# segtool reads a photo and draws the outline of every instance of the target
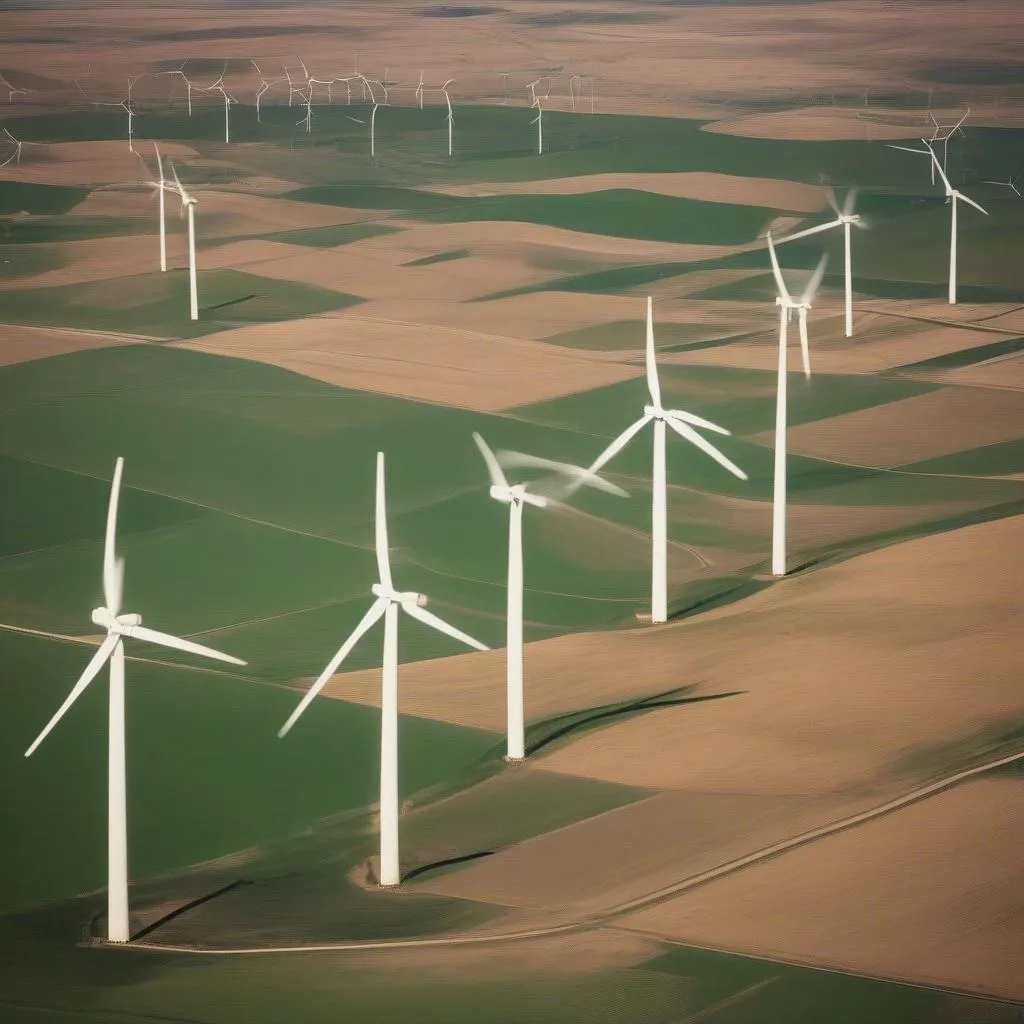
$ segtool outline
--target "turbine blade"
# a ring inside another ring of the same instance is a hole
[[[445,621],[436,615],[417,605],[402,603],[402,609],[414,618],[448,636],[478,650],[483,651],[491,649]]]
[[[828,256],[826,252],[821,258],[801,296],[800,302],[810,302],[816,293],[821,283],[828,260]]]
[[[848,216],[852,215],[859,190],[856,188],[851,188],[848,192],[843,204],[842,213],[843,215]]]
[[[103,586],[105,606],[115,617],[120,611],[121,589],[115,551],[116,527],[120,487],[123,469],[123,457],[117,457],[108,505],[103,558]]]
[[[26,751],[24,756],[29,757],[49,734],[74,702],[94,679],[110,656],[121,638],[118,634],[110,633],[96,651],[78,680],[61,706],[31,745]]]
[[[770,231],[767,235],[769,253],[774,277],[779,291],[779,296],[791,302],[791,297],[785,285],[778,262]]]
[[[499,487],[510,487],[505,477],[498,459],[479,433],[474,432],[472,436],[486,463],[492,485]]]
[[[311,702],[320,692],[361,638],[383,615],[389,602],[383,598],[378,598],[370,607],[347,639],[332,658],[278,733],[279,738],[286,735]]]
[[[921,149],[893,144],[887,144],[887,148],[891,148],[903,151],[926,155],[932,152],[930,149]]]
[[[737,466],[713,445],[685,423],[668,417],[666,421],[673,430],[699,448],[740,479],[747,480],[747,474]]]
[[[809,345],[807,329],[807,311],[804,307],[799,310],[798,321],[802,360],[805,377],[809,379],[811,375],[809,355]]]
[[[645,354],[647,382],[652,405],[661,408],[661,399],[660,384],[658,378],[655,355],[653,324],[652,299],[649,295],[647,301],[646,344]]]
[[[958,192],[957,193],[958,198],[972,206],[987,216],[988,213],[982,206],[962,193]]]
[[[198,655],[215,660],[237,665],[247,665],[246,661],[194,642],[140,625],[126,628],[126,635],[138,640],[142,640],[170,648]]]
[[[375,518],[375,540],[376,556],[378,567],[379,581],[386,589],[393,589],[389,560],[389,552],[386,515],[384,452],[377,452],[376,481]]]
[[[645,414],[642,418],[630,425],[615,439],[609,445],[588,468],[588,472],[595,473],[605,464],[627,445],[630,440],[650,421],[651,417]]]
[[[825,189],[825,196],[828,204],[838,216],[840,214],[840,210],[836,198],[834,191],[830,186]]]
[[[497,453],[498,457],[505,465],[546,469],[564,475],[573,481],[569,490],[561,492],[563,497],[584,485],[622,496],[628,496],[628,492],[587,469],[571,464],[504,449]],[[558,488],[541,491],[545,496],[559,492]]]
[[[934,165],[938,171],[941,177],[945,187],[947,195],[951,194],[952,190],[952,187],[947,176],[946,175],[941,163],[938,159],[933,150],[928,150]]]
[[[669,410],[666,414],[670,417],[674,417],[693,426],[699,427],[710,430],[725,436],[731,436],[731,431],[712,422],[690,413],[680,410]]]
[[[823,232],[841,224],[841,220],[833,220],[821,225],[816,226],[784,237],[776,240],[774,244],[782,244]]]

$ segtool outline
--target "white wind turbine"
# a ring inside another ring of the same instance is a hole
[[[836,219],[824,224],[779,239],[775,244],[781,244],[810,236],[840,226],[844,228],[845,290],[844,321],[844,335],[851,338],[853,332],[852,299],[851,224],[863,229],[867,226],[860,215],[853,212],[858,189],[850,189],[840,210],[833,189],[829,188],[825,191],[828,203],[836,214]]]
[[[358,75],[364,90],[364,95],[368,90],[372,108],[370,122],[370,155],[372,159],[375,155],[375,119],[377,110],[380,105],[374,92],[370,81],[362,75]]]
[[[428,626],[477,650],[489,650],[486,646],[425,609],[427,596],[413,592],[399,592],[394,589],[389,561],[385,495],[384,454],[378,451],[376,467],[375,542],[379,581],[370,588],[376,599],[279,731],[279,738],[286,734],[340,666],[364,634],[383,616],[384,621],[380,794],[380,886],[394,886],[400,884],[398,819],[399,815],[398,770],[398,613],[403,611]]]
[[[16,94],[29,94],[30,90],[22,87],[15,87],[0,73],[0,87],[7,88],[9,95],[9,104],[13,104],[13,96]]]
[[[0,167],[5,167],[12,163],[19,164],[23,145],[6,127],[1,127],[0,131],[7,140],[14,145],[14,152],[2,163],[0,163]]]
[[[64,702],[24,754],[30,757],[109,660],[110,666],[108,764],[108,829],[107,938],[112,943],[124,943],[130,940],[128,881],[125,708],[125,667],[123,639],[131,638],[237,665],[246,665],[245,661],[193,642],[142,626],[141,615],[121,612],[124,560],[115,555],[116,520],[123,460],[120,456],[116,462],[108,508],[103,559],[103,583],[104,605],[92,611],[92,622],[106,629],[107,635]]]
[[[453,128],[454,120],[452,107],[447,88],[456,80],[450,79],[442,85],[441,90],[444,94],[448,109],[447,119],[448,131],[448,154],[451,158],[453,151]]]
[[[485,461],[491,482],[489,494],[492,498],[509,505],[509,533],[507,583],[506,660],[507,682],[507,760],[516,761],[525,758],[525,735],[523,681],[523,570],[522,519],[524,506],[529,504],[539,508],[558,503],[556,497],[563,497],[585,484],[622,496],[628,496],[627,492],[580,467],[514,452],[502,451],[500,461],[478,433],[474,433],[473,438]],[[509,465],[529,466],[556,471],[570,478],[573,482],[564,488],[530,491],[530,483],[510,485],[500,462]]]
[[[788,327],[793,311],[797,311],[802,360],[805,377],[810,379],[809,345],[807,331],[807,314],[812,307],[811,303],[823,277],[827,261],[827,254],[823,255],[799,299],[794,299],[786,287],[776,256],[770,232],[767,238],[773,274],[778,290],[775,302],[780,311],[780,326],[777,371],[777,388],[773,501],[772,572],[774,576],[784,576],[786,572],[786,459],[788,348]]]
[[[543,135],[542,118],[543,110],[540,100],[536,93],[536,86],[544,79],[539,79],[527,85],[531,93],[531,108],[535,108],[539,111],[537,117],[529,123],[538,125],[538,154],[542,156],[543,150]]]
[[[921,139],[926,148],[922,150],[909,147],[895,146],[890,147],[906,151],[928,155],[934,169],[938,171],[944,187],[947,203],[951,204],[951,225],[948,294],[948,304],[957,304],[957,248],[958,200],[962,200],[986,215],[989,213],[979,204],[958,190],[953,188],[941,164],[938,160],[929,142]]]
[[[1020,171],[1018,174],[1005,181],[984,180],[984,183],[992,184],[1010,188],[1019,198],[1023,196],[1017,186],[1017,181],[1020,177]]]
[[[944,170],[948,165],[948,147],[950,139],[958,132],[963,135],[961,126],[970,114],[970,106],[964,114],[955,124],[948,126],[941,126],[929,110],[929,115],[933,121],[934,129],[931,144],[939,142],[943,143],[943,151],[942,166]],[[934,164],[931,168],[931,182],[935,185],[935,169]]]
[[[698,416],[679,410],[667,410],[663,407],[655,357],[653,326],[652,298],[647,298],[646,373],[650,403],[644,407],[643,416],[628,427],[608,446],[588,469],[587,473],[594,474],[629,442],[648,423],[654,424],[652,485],[652,623],[667,622],[667,517],[665,427],[666,423],[676,432],[699,448],[740,479],[746,480],[748,475],[692,428],[699,427],[728,436],[730,431]]]
[[[195,227],[194,213],[197,202],[196,198],[186,191],[182,185],[172,161],[171,168],[177,190],[181,199],[183,213],[187,213],[189,262],[190,302],[190,320],[198,321],[197,275],[196,266]]]
[[[280,77],[268,80],[264,76],[255,59],[250,59],[257,72],[260,82],[260,88],[256,91],[255,101],[257,121],[261,122],[261,100],[263,95],[272,88],[272,86],[286,80]]]
[[[424,72],[421,70],[419,81],[415,91],[414,98],[418,99],[420,111],[423,109]]]

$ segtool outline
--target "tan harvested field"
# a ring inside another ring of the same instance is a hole
[[[730,204],[760,206],[809,214],[825,209],[826,202],[822,190],[816,186],[774,179],[744,177],[702,171],[663,173],[608,173],[548,179],[466,185],[431,186],[432,191],[459,196],[493,196],[511,194],[573,195],[613,189],[632,189],[675,197]]]
[[[766,113],[752,114],[706,124],[701,130],[750,138],[804,140],[809,141],[854,140],[919,139],[920,127],[910,124],[889,124],[871,120],[869,110],[843,109],[832,107],[813,107]]]
[[[969,384],[995,388],[1006,388],[1016,390],[1024,390],[1024,354],[1017,353],[1008,356],[1000,357],[982,363],[945,372],[943,376],[952,383]]]
[[[445,876],[414,883],[416,888],[444,895],[490,902],[521,909],[558,911],[570,907],[575,916],[627,902],[759,848],[776,843],[815,826],[834,811],[835,805],[801,796],[762,796],[679,791],[659,794],[523,842]]]
[[[65,186],[96,186],[112,184],[119,185],[149,179],[157,174],[151,143],[140,144],[140,150],[152,163],[149,173],[144,171],[138,155],[129,150],[126,141],[118,140],[49,143],[26,146],[21,162],[0,168],[0,181],[23,181],[41,184]],[[193,159],[198,155],[194,147],[178,142],[161,142],[161,157],[183,162]]]
[[[790,451],[835,461],[880,467],[895,467],[1024,436],[1024,395],[1008,390],[950,386],[933,392],[793,427],[786,433]],[[756,435],[752,440],[768,444],[773,434]]]
[[[622,919],[624,925],[671,939],[932,984],[954,986],[1023,1001],[1024,910],[1019,896],[1024,873],[1020,842],[1024,821],[1020,779],[993,778],[970,782],[846,832],[836,834]]]
[[[698,683],[701,695],[740,690],[742,695],[655,711],[588,735],[540,757],[538,764],[551,770],[655,789],[814,796],[885,774],[904,750],[969,734],[991,722],[1023,712],[1016,638],[1024,622],[1018,582],[1024,566],[1024,516],[906,542],[776,583],[768,591],[675,625],[637,630],[564,636],[526,646],[527,721]],[[403,711],[494,730],[503,728],[504,653],[495,651],[403,665]],[[324,692],[373,706],[380,702],[379,670],[336,675]],[[917,694],[929,693],[928,715],[922,715]]]
[[[333,315],[283,323],[263,324],[226,331],[195,341],[183,342],[179,346],[218,354],[259,360],[341,386],[482,411],[496,411],[610,384],[638,376],[643,370],[537,342],[513,339],[343,312]]]
[[[884,371],[922,360],[990,344],[1001,339],[999,335],[966,327],[937,325],[871,313],[854,313],[854,338],[844,338],[841,308],[831,296],[816,306],[809,325],[812,372],[864,374]],[[764,336],[754,339],[745,339],[715,348],[669,353],[662,357],[665,362],[687,365],[717,365],[748,369],[775,370],[777,363],[777,314],[773,306],[744,303],[743,312],[748,329],[764,328]],[[699,298],[691,301],[691,313],[696,317],[707,303]],[[952,371],[922,371],[928,378],[945,379]],[[795,344],[791,346],[791,370],[799,367],[799,356]],[[730,319],[730,310],[726,309],[717,315],[723,323]],[[738,307],[731,315],[736,324],[740,323]]]
[[[136,339],[106,333],[2,324],[0,328],[0,367],[66,353],[130,343]]]
[[[558,276],[556,271],[541,271],[512,260],[474,256],[446,261],[438,265],[403,266],[397,260],[372,258],[348,245],[326,250],[293,247],[294,253],[277,260],[269,259],[250,265],[249,270],[264,276],[340,290],[374,300],[419,302],[430,301],[458,303],[503,289],[540,283]],[[245,242],[239,244],[241,259],[246,262]]]

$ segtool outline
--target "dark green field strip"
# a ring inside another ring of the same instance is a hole
[[[10,219],[0,224],[0,244],[18,246],[21,251],[15,250],[10,254],[12,259],[16,254],[23,259],[29,255],[22,247],[113,237],[117,237],[148,233],[153,226],[139,219],[104,216],[80,216],[71,215],[38,216],[22,219]]]
[[[983,997],[957,996],[899,983],[862,978],[835,971],[818,970],[681,945],[645,964],[643,968],[685,977],[692,983],[690,1010],[723,1022],[792,1022],[796,1024],[814,1024],[825,1019],[841,1024],[861,1024],[866,1018],[884,1024],[933,1024],[938,1021],[961,1022],[972,1020],[1009,1024],[1015,1020],[1013,1005]]]
[[[778,211],[763,207],[733,205],[672,197],[631,189],[615,189],[571,195],[506,195],[491,197],[456,197],[412,189],[390,187],[358,186],[350,187],[317,187],[288,192],[287,198],[364,209],[400,209],[409,215],[433,222],[502,221],[525,222],[596,234],[659,241],[730,245],[750,241]]]
[[[28,246],[8,245],[0,241],[0,282],[11,282],[20,280],[24,283],[30,278],[48,271],[57,269],[66,265],[66,261],[62,256],[59,245],[53,244],[41,244]],[[0,347],[4,340],[0,337]]]
[[[963,474],[974,476],[995,476],[1024,473],[1024,439],[1015,439],[938,457],[899,467],[907,472]]]
[[[5,181],[0,184],[0,215],[9,215],[24,212],[34,215],[65,215],[82,201],[89,193],[90,188],[42,184],[18,181]]]
[[[973,365],[1002,356],[1024,351],[1024,336],[997,341],[945,354],[896,367],[893,369],[900,370],[952,369]]]
[[[171,870],[298,831],[323,816],[368,804],[376,800],[379,712],[325,698],[285,741],[276,734],[302,694],[229,677],[129,661],[127,667],[130,852],[134,878]],[[0,798],[7,827],[20,838],[1,853],[0,907],[15,908],[103,886],[106,848],[106,677],[97,680],[30,760],[22,753],[59,705],[88,661],[92,648],[5,632],[0,651],[5,709],[0,728],[4,776],[11,782]],[[402,790],[405,795],[441,783],[473,763],[497,742],[493,734],[407,717],[403,719]],[[180,654],[181,664],[198,662]]]
[[[15,561],[13,557],[22,553],[80,544],[88,548],[102,543],[110,485],[108,480],[67,472],[6,455],[0,455],[0,470],[4,499],[0,506],[0,559],[0,575]],[[118,532],[122,541],[134,534],[167,529],[211,515],[210,510],[134,489],[125,485],[119,511]],[[114,464],[112,459],[108,475],[112,476]]]
[[[0,292],[0,321],[33,325],[75,327],[175,339],[196,337],[237,326],[294,319],[340,309],[362,301],[359,297],[310,285],[279,281],[234,270],[207,271],[199,273],[199,321],[189,320],[189,283],[186,269],[83,284]]]
[[[321,249],[334,248],[364,239],[398,232],[403,229],[372,221],[292,229],[266,233],[223,236],[208,236],[197,240],[197,248],[199,252],[220,247],[226,243],[253,240],[272,241]]]

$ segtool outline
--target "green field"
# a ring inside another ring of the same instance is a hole
[[[305,284],[282,281],[230,269],[197,272],[199,320],[189,320],[189,282],[187,268],[94,282],[0,293],[0,321],[32,325],[74,327],[142,335],[162,339],[193,338],[247,324],[282,321],[337,310],[362,301],[358,296]]]

